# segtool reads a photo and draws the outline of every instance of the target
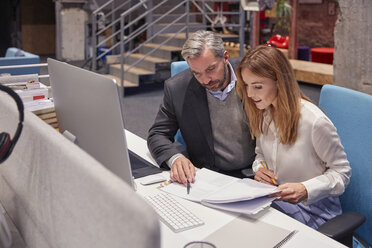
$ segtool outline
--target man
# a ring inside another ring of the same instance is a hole
[[[205,167],[229,175],[243,177],[242,169],[250,168],[255,157],[255,141],[251,139],[248,126],[241,108],[241,103],[235,91],[236,77],[233,68],[238,65],[239,61],[229,63],[229,57],[222,40],[218,35],[210,31],[199,30],[191,35],[184,45],[182,51],[182,55],[190,68],[167,80],[164,86],[164,98],[154,123],[150,129],[147,142],[150,152],[159,165],[171,167],[171,179],[186,185],[188,181],[194,183],[195,167]],[[174,136],[179,128],[186,145],[186,152],[180,144],[174,142]]]

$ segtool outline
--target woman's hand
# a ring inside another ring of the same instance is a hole
[[[254,179],[260,182],[268,184],[275,186],[277,186],[274,182],[276,181],[272,179],[277,179],[275,175],[273,170],[266,169],[261,167],[255,174],[255,175]]]
[[[286,183],[279,186],[278,186],[277,190],[278,190],[282,191],[271,195],[269,196],[274,197],[278,197],[279,199],[277,200],[285,201],[294,204],[296,204],[306,199],[307,199],[308,195],[306,188],[302,183]]]

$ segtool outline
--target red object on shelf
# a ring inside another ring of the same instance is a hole
[[[267,21],[268,17],[267,19],[266,16],[265,11],[260,11],[260,28],[267,28]]]
[[[329,64],[333,64],[333,60],[334,48],[324,47],[319,47],[317,48],[312,48],[311,51],[311,61],[314,62],[324,63]]]
[[[275,47],[284,49],[288,49],[289,40],[289,36],[274,35],[267,41],[267,45],[268,44],[275,46]]]

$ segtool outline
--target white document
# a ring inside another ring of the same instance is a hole
[[[276,191],[276,186],[274,186],[262,183],[256,181],[251,179],[245,178],[246,179],[241,179],[218,190],[204,198],[203,201],[211,203],[225,203],[232,202],[249,200],[264,196],[270,195]]]
[[[233,212],[246,214],[248,215],[252,215],[256,214],[262,210],[269,207],[274,199],[266,196],[249,200],[233,202],[225,203],[210,203],[202,200],[202,204],[206,206],[218,209],[220,209]]]
[[[24,108],[30,111],[34,111],[46,109],[51,108],[55,109],[54,108],[54,102],[49,99],[41,99],[43,100],[38,100],[34,101],[24,102]]]
[[[239,180],[241,180],[237,178],[233,177],[224,175],[205,168],[202,168],[196,172],[195,183],[191,183],[191,187],[189,195],[187,194],[187,190],[185,186],[181,184],[177,183],[172,183],[166,186],[161,188],[161,190],[185,199],[197,202],[201,202],[201,200],[205,198],[212,193],[219,189],[223,187]]]
[[[189,195],[185,186],[177,183],[172,183],[159,189],[161,190],[188,200],[195,201],[207,206],[234,212],[249,214],[255,214],[261,210],[269,206],[274,199],[267,196],[275,192],[277,187],[257,182],[251,179],[241,179],[221,174],[205,168],[204,168],[196,172],[195,183],[192,183]]]

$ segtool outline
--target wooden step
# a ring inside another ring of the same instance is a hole
[[[220,37],[224,40],[226,39],[239,38],[239,35],[235,34],[219,34]],[[181,39],[186,40],[186,33],[180,33],[176,35],[175,36],[176,39]],[[159,37],[170,37],[174,35],[174,33],[163,33],[165,34],[160,34]],[[190,32],[189,35],[193,33],[191,32]]]
[[[152,74],[152,72],[148,70],[141,68],[135,67],[133,67],[128,71],[125,72],[128,72],[139,75],[145,75]],[[120,64],[113,64],[115,65],[111,65],[110,67],[120,70]],[[126,64],[125,63],[124,68],[126,71],[130,66]]]
[[[180,34],[176,34],[172,39],[167,42],[167,45],[171,46],[180,47],[182,50],[182,47],[186,40],[185,37],[185,33],[178,33]],[[165,34],[161,34],[154,38],[153,42],[151,43],[157,43],[159,44],[166,40],[174,35],[174,33],[163,33]]]
[[[164,59],[152,56],[147,56],[147,57],[143,59],[146,60],[150,62],[157,63],[166,63],[171,61]],[[131,54],[128,58],[130,57],[134,58],[139,59],[143,58],[145,55],[140,53],[133,53],[135,54]]]
[[[175,33],[179,31],[186,26],[186,23],[184,22],[178,22],[180,23],[175,23],[166,28],[165,27],[169,25],[169,23],[158,23],[154,24],[153,29],[152,28],[154,34],[160,31],[164,28],[165,28],[162,32],[173,33]],[[189,32],[194,32],[201,29],[204,29],[204,25],[202,23],[196,22],[189,22]]]
[[[158,82],[163,81],[169,78],[170,78],[170,66],[171,62],[172,61],[152,56],[148,56],[134,67],[143,69],[147,71],[151,71],[153,75],[153,81]],[[126,65],[130,65],[134,63],[145,56],[144,54],[138,54],[133,54],[129,56],[126,60]]]
[[[160,19],[159,23],[170,23],[172,22],[181,16],[181,14],[183,14],[185,13],[182,13],[178,14],[169,14]],[[158,19],[164,15],[164,13],[160,13],[162,14],[154,14],[153,17],[153,21],[157,20]],[[196,18],[196,16],[194,15],[190,15],[189,18],[189,22],[195,22]],[[177,21],[180,22],[185,23],[186,21],[186,16]]]
[[[154,11],[154,14],[163,14],[168,11],[174,8],[175,6],[179,4],[179,1],[177,0],[169,0],[165,3],[164,3],[158,8]],[[171,13],[175,14],[181,14],[185,13],[185,5],[182,5],[176,9]],[[162,2],[162,0],[151,0],[153,1],[152,6],[154,7],[158,4]]]
[[[156,73],[157,70],[161,70],[168,69],[171,61],[169,59],[165,59],[160,57],[150,56],[145,57],[145,54],[139,53],[135,53],[125,58],[125,64],[131,65],[143,58],[145,58],[134,67],[140,68],[151,71],[152,73]],[[120,64],[120,55],[112,55],[107,57],[107,64]]]
[[[181,51],[182,49],[181,47],[168,45],[162,45],[159,49],[168,51],[172,52],[173,51]],[[156,48],[159,44],[153,43],[147,43],[149,44],[145,44],[144,47]]]
[[[175,37],[167,42],[167,45],[174,46],[182,48],[186,40],[186,33],[178,33],[180,34],[176,34]],[[233,34],[219,34],[224,41],[230,41],[239,42],[239,35]],[[173,36],[175,34],[173,33],[165,33],[159,35],[154,39],[153,43],[161,43],[167,39],[168,38]],[[188,34],[190,35],[193,33],[191,32]]]
[[[170,60],[168,60],[156,57],[150,56],[145,57],[145,55],[144,54],[136,53],[137,54],[132,54],[125,59],[125,64],[130,65],[134,64],[138,61],[142,59],[144,59],[142,61],[135,65],[136,68],[140,68],[148,70],[155,74],[157,72],[161,70],[169,70],[170,68]]]
[[[154,81],[154,75],[151,71],[141,68],[136,67],[132,67],[129,71],[124,71],[124,76],[125,80],[129,81],[139,86],[143,84],[153,83]],[[121,72],[121,68],[120,64],[114,64],[109,66],[110,75],[113,75],[119,78],[120,78]],[[124,65],[124,69],[126,70],[130,67],[128,65]]]
[[[113,75],[109,74],[105,74],[104,76],[114,79],[119,87],[121,87],[121,81],[120,77],[117,77]],[[139,85],[135,83],[131,82],[127,80],[124,80],[124,87],[138,87]]]
[[[138,60],[143,59],[143,60],[129,70],[124,72],[124,87],[137,87],[146,84],[163,81],[170,77],[170,62],[175,61],[182,60],[181,51],[186,38],[186,33],[181,33],[174,35],[174,33],[165,33],[160,35],[153,40],[155,42],[144,45],[141,49],[141,53],[132,54],[126,58],[124,67],[126,71],[129,67],[129,66],[137,62]],[[115,78],[120,86],[120,77],[121,73],[120,64],[120,55],[114,55],[112,56],[107,56],[107,63],[110,64],[109,69],[111,77]],[[174,38],[168,41],[150,56],[144,57],[146,53],[159,46],[160,43],[170,37]],[[240,36],[233,34],[221,34],[221,37],[225,40],[238,39]],[[113,63],[119,63],[117,64],[111,64]]]
[[[173,46],[167,45],[162,45],[162,46],[152,53],[151,52],[151,56],[166,59],[170,61],[177,61],[182,60],[181,52],[182,48],[182,47]],[[144,45],[144,46],[140,48],[140,52],[143,54],[147,54],[148,53],[159,46],[159,44],[153,43],[149,43]]]

